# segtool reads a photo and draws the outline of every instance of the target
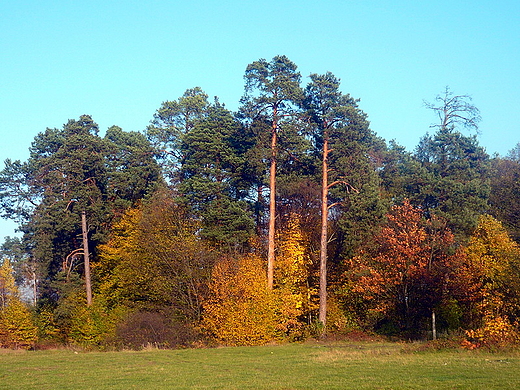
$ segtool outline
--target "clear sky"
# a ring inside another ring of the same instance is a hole
[[[432,101],[448,85],[455,94],[471,95],[482,116],[480,142],[490,154],[504,155],[520,141],[520,0],[450,0],[342,0],[302,1],[194,0],[190,1],[158,0],[49,0],[3,0],[0,4],[0,159],[26,159],[32,138],[47,127],[59,127],[83,114],[91,114],[103,131],[115,124],[126,130],[144,130],[162,101],[176,99],[188,88],[199,86],[211,96],[216,96],[232,110],[236,110],[243,91],[243,75],[247,64],[260,58],[269,59],[283,53],[297,64],[306,84],[308,74],[331,72],[342,80],[342,91],[362,100],[359,106],[368,114],[373,131],[387,140],[394,139],[411,151],[437,118],[424,107],[423,100]],[[13,233],[14,225],[0,220],[0,239]]]

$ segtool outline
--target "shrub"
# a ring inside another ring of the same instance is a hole
[[[513,325],[507,318],[499,316],[487,318],[485,320],[483,326],[475,330],[469,330],[465,332],[468,338],[464,344],[465,347],[471,349],[479,347],[486,347],[492,349],[500,349],[520,344],[520,334],[518,331],[518,326]]]
[[[124,308],[116,308],[108,311],[106,307],[100,300],[95,300],[91,306],[81,305],[77,306],[73,312],[69,334],[69,340],[86,348],[105,346],[114,339],[117,324],[120,320],[124,312]]]
[[[11,298],[8,305],[3,308],[0,312],[0,346],[10,348],[32,348],[37,340],[37,327],[34,325],[31,314],[27,307],[18,298]]]
[[[190,324],[176,321],[171,321],[167,315],[158,312],[142,311],[138,311],[128,315],[125,320],[117,326],[115,339],[116,343],[126,348],[137,349],[144,348],[151,345],[157,348],[175,348],[192,346],[198,339],[198,334]]]
[[[257,345],[264,344],[274,339],[276,326],[275,304],[272,292],[267,287],[266,273],[258,256],[251,255],[237,259],[225,259],[216,265],[213,272],[212,280],[209,287],[209,296],[203,304],[204,309],[202,327],[212,338],[221,343],[228,345]]]

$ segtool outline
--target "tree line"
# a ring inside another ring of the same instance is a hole
[[[92,347],[118,346],[139,347],[150,342],[162,347],[191,346],[201,344],[253,345],[278,340],[295,340],[357,330],[413,339],[461,333],[467,346],[519,342],[520,287],[519,210],[520,143],[505,157],[488,155],[477,139],[480,114],[468,95],[455,95],[448,87],[427,106],[436,120],[413,151],[376,136],[357,100],[341,91],[340,80],[331,73],[311,74],[305,86],[296,65],[284,55],[268,61],[261,59],[246,66],[245,87],[238,112],[231,112],[216,97],[212,100],[199,86],[188,90],[177,99],[163,102],[142,132],[128,132],[114,125],[102,137],[92,117],[84,115],[58,129],[47,129],[34,137],[27,161],[6,159],[0,175],[0,209],[2,216],[18,221],[21,238],[6,238],[1,248],[3,262],[0,271],[0,344],[4,346],[31,346],[37,343],[76,343]]]

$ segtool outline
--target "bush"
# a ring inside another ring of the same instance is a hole
[[[22,348],[27,349],[33,347],[37,339],[37,327],[34,325],[31,314],[27,307],[17,298],[11,298],[7,306],[0,310],[0,346],[8,348]]]
[[[176,348],[193,346],[195,342],[199,339],[198,334],[190,324],[172,321],[165,315],[158,312],[138,311],[128,315],[126,319],[117,326],[116,333],[115,342],[125,348],[140,349],[151,345],[157,348]]]
[[[121,319],[124,312],[124,308],[119,308],[108,310],[102,302],[96,299],[91,306],[81,305],[75,308],[70,323],[71,324],[68,337],[72,342],[86,348],[107,346],[114,338],[117,324]]]
[[[203,305],[204,309],[202,327],[215,341],[228,345],[260,345],[272,341],[275,337],[276,325],[275,302],[273,294],[267,287],[266,273],[262,266],[261,259],[254,255],[250,255],[239,259],[225,259],[215,266],[209,288],[209,295]]]
[[[472,349],[480,347],[486,347],[492,349],[502,349],[520,344],[520,334],[518,330],[518,326],[513,325],[508,319],[500,316],[485,319],[483,326],[475,330],[470,330],[466,331],[467,339],[463,345],[465,348]]]

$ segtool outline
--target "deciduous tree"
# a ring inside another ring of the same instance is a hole
[[[270,342],[275,338],[276,330],[276,320],[275,303],[272,291],[265,288],[267,282],[261,259],[255,253],[234,259],[228,258],[223,259],[214,267],[211,281],[209,285],[209,296],[204,302],[204,308],[202,326],[204,330],[219,342],[228,345],[260,345]]]
[[[450,280],[456,273],[459,253],[452,251],[453,237],[448,230],[435,228],[435,222],[424,220],[421,210],[415,208],[406,200],[402,206],[394,206],[387,216],[388,222],[381,228],[381,232],[376,238],[376,245],[371,252],[365,253],[350,260],[351,284],[348,288],[354,293],[360,294],[364,301],[362,310],[367,310],[368,317],[377,327],[386,322],[398,327],[393,331],[404,331],[416,336],[421,330],[421,324],[431,315],[432,311],[440,306],[445,298],[450,297]]]
[[[475,282],[481,285],[478,293],[469,308],[473,315],[473,324],[468,324],[474,328],[467,332],[472,341],[489,346],[502,346],[520,342],[520,335],[517,321],[520,314],[520,249],[517,243],[512,240],[501,223],[489,215],[481,215],[477,229],[471,237],[466,250],[467,257]]]
[[[277,331],[285,338],[292,340],[302,339],[305,335],[305,331],[314,319],[317,306],[317,289],[312,284],[312,255],[309,234],[303,231],[299,215],[293,213],[280,229],[278,235],[279,249],[275,270],[275,279],[274,292],[277,304],[278,320]]]
[[[171,191],[161,190],[137,209],[130,209],[122,220],[115,225],[112,236],[108,243],[100,247],[101,253],[100,264],[94,270],[99,288],[99,292],[107,302],[109,307],[122,306],[137,310],[164,311],[173,319],[192,324],[200,319],[201,311],[201,301],[207,286],[215,256],[210,249],[198,236],[200,225],[188,216],[185,209],[174,202]]]
[[[18,289],[15,284],[14,272],[8,259],[4,259],[0,269],[0,346],[10,348],[28,348],[35,344],[37,337],[37,330],[32,320],[32,316],[29,310],[21,300]]]
[[[501,223],[489,215],[481,215],[478,226],[471,238],[466,249],[467,258],[482,285],[482,298],[480,312],[483,316],[508,316],[513,322],[520,313],[520,301],[519,297],[520,291],[520,249],[517,243],[512,240]]]

